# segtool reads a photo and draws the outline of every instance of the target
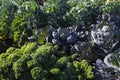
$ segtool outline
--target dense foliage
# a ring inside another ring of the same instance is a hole
[[[86,38],[87,35],[88,34],[83,32],[82,34],[81,30],[81,26],[77,25],[79,26],[70,27],[64,28],[59,27],[61,28],[56,29],[52,27],[50,28],[48,32],[49,34],[47,40],[48,42],[59,45],[62,49],[62,47],[65,49],[71,50],[71,48],[77,50],[75,51],[80,51],[79,46],[75,46],[78,44],[82,43],[83,41],[87,41],[87,36]]]
[[[0,13],[1,14],[0,19],[1,20],[0,25],[0,31],[1,39],[3,39],[3,37],[1,36],[5,35],[6,37],[7,38],[12,39],[14,43],[16,43],[19,47],[23,45],[27,40],[28,42],[28,37],[31,37],[33,35],[37,36],[40,34],[35,34],[39,32],[40,27],[45,27],[43,26],[47,25],[47,16],[34,1],[31,1],[33,0],[26,2],[28,1],[24,2],[22,0],[16,1],[9,0],[8,2],[4,2],[6,1],[8,0],[2,1],[1,2],[2,4],[0,10],[1,10]]]
[[[53,46],[50,44],[46,44],[39,47],[37,47],[36,43],[28,43],[24,45],[20,48],[17,48],[11,47],[8,49],[7,49],[6,53],[1,54],[0,57],[0,64],[1,62],[0,69],[0,78],[1,80],[5,79],[6,80],[8,79],[13,80],[17,79],[22,80],[76,80],[89,79],[93,79],[92,66],[89,66],[87,61],[85,60],[84,60],[80,62],[76,60],[75,59],[75,55],[67,56],[63,53],[58,51],[58,46]]]
[[[12,39],[14,43],[15,43],[19,46],[21,46],[29,39],[26,37],[32,37],[30,36],[35,35],[35,33],[40,28],[44,27],[48,25],[49,26],[51,25],[56,28],[61,27],[66,27],[79,24],[80,22],[84,22],[86,24],[84,24],[86,29],[89,29],[88,25],[95,24],[98,19],[96,18],[103,13],[108,13],[118,15],[120,14],[120,9],[119,11],[120,6],[118,1],[110,1],[104,2],[97,0],[94,1],[94,3],[90,0],[75,1],[67,0],[56,0],[58,1],[52,0],[39,0],[41,1],[35,0],[31,0],[27,1],[21,0],[18,1],[14,0],[1,0],[0,3],[1,3],[0,8],[0,21],[1,19],[0,26],[0,36],[1,36],[5,35],[7,38]],[[37,3],[38,1],[38,5]],[[41,5],[42,4],[44,5]]]
[[[29,80],[33,79],[42,80],[48,78],[51,80],[58,80],[58,78],[62,80],[74,80],[94,78],[91,71],[92,67],[88,65],[88,64],[96,66],[93,70],[96,79],[111,79],[115,80],[120,78],[120,64],[119,60],[120,38],[120,0],[0,0],[0,63],[3,65],[0,65],[0,79],[7,79],[14,80],[16,79],[21,80],[21,79],[25,80]],[[46,44],[46,42],[50,42],[52,44]],[[84,67],[87,65],[87,67],[88,68]],[[78,66],[80,66],[78,70]],[[33,42],[35,43],[28,43]],[[58,50],[57,45],[59,48]],[[88,59],[87,60],[82,59]]]
[[[77,51],[79,54],[83,53],[81,54],[87,55],[88,59],[89,59],[91,55],[92,58],[93,56],[95,60],[100,57],[102,59],[110,52],[118,49],[119,47],[118,48],[120,37],[119,35],[120,31],[119,26],[120,24],[119,19],[120,21],[120,16],[116,15],[113,15],[109,13],[105,13],[98,16],[97,17],[98,21],[97,19],[96,24],[92,24],[89,26],[87,26],[88,28],[85,27],[85,23],[83,22],[82,21],[79,25],[71,27],[63,28],[59,27],[61,28],[56,29],[52,27],[51,26],[48,32],[47,42],[54,43],[52,44],[57,44],[60,48],[65,49],[69,56],[71,52],[72,53]],[[98,49],[98,52],[97,52],[93,49]]]

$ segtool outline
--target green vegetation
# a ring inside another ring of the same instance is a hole
[[[94,74],[100,72],[99,76],[104,75],[100,71],[102,70],[103,72],[106,70],[100,68],[102,64],[100,66],[100,60],[96,63],[95,63],[98,58],[102,60],[104,59],[107,66],[114,68],[113,72],[109,71],[105,72],[105,73],[109,79],[114,72],[119,74],[120,72],[115,72],[115,70],[120,71],[120,60],[119,56],[120,52],[119,50],[120,46],[120,35],[119,37],[120,29],[120,0],[0,0],[0,65],[0,80],[82,80],[97,79]],[[96,69],[96,72],[92,73],[93,66],[90,65],[98,65],[100,69]],[[118,74],[117,78],[120,77]],[[115,75],[115,80],[117,79]],[[104,79],[103,77],[100,79]]]
[[[2,80],[6,79],[5,80],[9,79],[16,80],[14,79],[23,80],[77,80],[88,79],[92,79],[94,78],[92,70],[93,67],[88,65],[88,62],[85,60],[84,60],[80,62],[75,60],[75,58],[71,56],[66,56],[65,54],[58,51],[58,46],[52,46],[52,45],[48,43],[39,47],[37,47],[36,43],[28,43],[24,45],[20,48],[17,48],[11,47],[8,49],[7,49],[6,53],[1,54],[0,57],[0,64],[1,62],[0,69],[0,79]],[[59,53],[60,55],[57,54]],[[64,54],[64,56],[62,55]]]

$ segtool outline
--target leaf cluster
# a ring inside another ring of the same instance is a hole
[[[1,54],[0,57],[0,64],[1,62],[0,69],[0,79],[9,79],[16,80],[14,79],[27,80],[62,80],[76,80],[89,79],[93,79],[94,77],[92,72],[92,68],[94,67],[88,65],[88,62],[85,60],[84,60],[80,62],[75,60],[75,55],[69,56],[65,56],[65,54],[58,51],[58,46],[53,46],[49,43],[46,44],[38,47],[37,46],[35,43],[29,43],[25,45],[24,45],[20,48],[16,48],[12,47],[7,50],[6,53]]]

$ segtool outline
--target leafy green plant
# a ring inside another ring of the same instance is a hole
[[[27,37],[29,37],[33,35],[35,35],[34,30],[35,28],[35,30],[40,28],[40,27],[44,26],[45,22],[44,20],[46,20],[46,16],[40,9],[34,1],[30,1],[32,2],[28,2],[21,4],[23,5],[20,5],[18,10],[17,11],[15,15],[15,19],[13,20],[11,24],[12,30],[14,34],[14,41],[18,43],[19,46],[23,45],[27,40]]]
[[[103,13],[109,13],[116,14],[117,11],[119,15],[119,1],[112,1],[105,3],[107,2],[96,0],[94,0],[94,2],[90,0],[84,0],[80,1],[76,0],[72,1],[73,0],[67,0],[69,1],[64,0],[50,1],[49,0],[45,2],[43,6],[43,10],[47,13],[48,13],[49,19],[49,24],[53,26],[54,27],[67,27],[73,25],[79,24],[81,21],[85,22],[85,26],[89,26],[91,24],[95,24],[97,19],[97,16],[102,14]],[[49,9],[48,7],[49,5]]]
[[[2,4],[0,10],[0,34],[7,35],[7,38],[10,34],[9,35],[10,31],[11,23],[14,18],[14,13],[16,12],[17,8],[16,6],[12,4],[12,2],[5,0],[6,1],[1,1]]]
[[[104,79],[116,79],[114,80],[119,79],[120,75],[120,71],[111,67],[109,66],[111,65],[107,65],[104,63],[105,62],[99,59],[97,59],[95,64],[96,66],[97,67],[93,69],[93,71],[95,75],[96,80],[101,79],[101,80]]]
[[[66,12],[70,10],[70,7],[66,0],[56,0],[58,1],[52,0],[47,0],[44,4],[43,6],[43,10],[47,13],[49,17],[48,18],[49,21],[48,24],[53,26],[57,28],[58,27],[62,26],[63,27],[67,27],[71,25],[70,20],[67,18],[69,18],[66,14]]]
[[[112,53],[107,55],[104,60],[105,64],[109,67],[115,68],[116,69],[120,71],[120,57],[119,59],[120,55],[120,51],[118,50],[116,51],[115,51]]]
[[[23,45],[26,41],[28,41],[27,37],[29,37],[33,35],[35,35],[35,30],[36,30],[47,25],[47,15],[41,10],[40,6],[37,5],[34,1],[35,0],[25,1],[25,2],[22,0],[17,1],[15,0],[5,0],[0,2],[2,3],[0,10],[1,10],[0,13],[0,21],[1,19],[0,26],[0,36],[5,35],[7,38],[12,39],[13,39],[13,42],[19,46],[19,47]],[[38,34],[37,35],[38,37]]]
[[[96,23],[95,20],[96,22],[96,17],[102,13],[101,11],[102,1],[95,0],[93,3],[91,0],[81,0],[83,1],[79,0],[81,1],[69,1],[69,5],[71,6],[70,12],[69,10],[67,14],[69,15],[69,16],[74,18],[74,24],[78,24],[82,21],[84,21],[86,26],[88,26],[88,25]]]
[[[120,5],[120,1],[116,0],[107,0],[103,6],[103,7],[102,11],[105,12],[115,14],[117,15],[120,14],[120,9],[119,11]]]
[[[103,13],[103,12],[107,12],[112,14],[116,14],[119,15],[119,6],[120,6],[118,1],[116,2],[111,1],[106,3],[103,2],[98,0],[95,0],[94,3],[89,0],[78,1],[64,0],[48,0],[43,3],[43,5],[40,5],[35,2],[37,0],[22,1],[24,0],[1,0],[0,3],[0,10],[1,10],[0,14],[0,18],[1,22],[0,23],[0,35],[6,35],[7,37],[8,38],[13,39],[13,40],[19,47],[23,45],[27,40],[28,42],[28,37],[36,36],[34,32],[36,30],[46,26],[47,25],[51,25],[56,28],[57,27],[66,27],[78,24],[82,21],[85,23],[86,30],[87,29],[90,27],[87,27],[93,23],[95,24],[97,20],[97,16]],[[40,1],[41,3],[41,0]],[[119,21],[118,22],[119,24]]]
[[[20,48],[16,48],[12,47],[7,50],[6,53],[1,54],[0,57],[0,64],[1,62],[0,69],[0,79],[9,79],[16,80],[14,79],[31,80],[66,80],[77,80],[88,79],[92,79],[94,78],[92,70],[93,67],[88,65],[88,62],[85,60],[84,60],[80,62],[76,60],[75,59],[74,55],[70,56],[66,56],[65,53],[60,53],[62,52],[58,51],[58,46],[53,46],[49,43],[46,44],[38,47],[36,44],[37,43],[27,43]]]

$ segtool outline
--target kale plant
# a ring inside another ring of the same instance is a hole
[[[90,48],[91,46],[89,42],[87,42],[88,40],[87,35],[88,37],[88,35],[87,31],[84,31],[84,27],[79,25],[76,26],[64,28],[61,28],[61,27],[57,29],[56,29],[52,27],[49,29],[48,33],[47,42],[49,42],[57,45],[61,48],[59,49],[63,49],[69,54],[67,55],[71,55],[70,53],[78,51],[78,52],[82,52],[86,51],[87,52]]]
[[[118,50],[115,51],[110,54],[109,54],[105,57],[104,61],[106,65],[112,68],[114,68],[120,71],[120,51]]]
[[[6,79],[17,80],[15,79],[24,80],[75,80],[88,79],[92,79],[94,78],[92,70],[93,67],[89,65],[88,64],[87,60],[83,60],[80,62],[75,59],[75,54],[71,55],[72,56],[67,56],[65,53],[58,50],[58,46],[53,46],[52,44],[48,43],[44,45],[38,47],[36,44],[37,43],[27,43],[20,48],[16,48],[12,47],[8,49],[7,50],[6,52],[0,55],[0,64],[1,62],[0,69],[0,79]]]
[[[37,36],[40,35],[34,32],[38,32],[39,28],[44,26],[46,21],[44,20],[47,20],[46,17],[45,13],[43,12],[42,11],[37,5],[35,2],[31,1],[32,2],[28,1],[30,2],[23,2],[20,6],[19,4],[19,8],[15,14],[15,18],[12,22],[11,24],[12,30],[14,37],[13,35],[14,39],[14,42],[18,43],[19,46],[23,45],[26,41],[28,41],[27,37],[31,37],[33,35]]]
[[[97,59],[95,64],[95,68],[93,70],[96,80],[103,80],[110,79],[115,80],[119,80],[120,76],[119,73],[120,75],[120,71],[119,71],[116,69],[114,69],[104,63],[102,60],[98,59]]]
[[[1,3],[0,14],[0,21],[1,19],[0,26],[0,38],[3,40],[10,39],[12,39],[13,44],[16,46],[16,45],[20,47],[21,46],[27,41],[28,41],[28,37],[31,37],[33,35],[37,36],[40,35],[35,33],[38,32],[39,28],[44,27],[46,24],[47,26],[47,15],[41,10],[40,6],[37,5],[33,0],[29,1],[17,0],[18,1],[14,0],[6,0],[2,1],[4,0],[1,1],[2,5]],[[5,39],[4,38],[3,36],[5,36]]]
[[[50,25],[55,26],[53,27],[57,28],[61,26],[62,27],[66,27],[70,26],[72,22],[66,14],[68,10],[69,12],[70,8],[70,7],[66,0],[56,0],[58,1],[52,0],[47,0],[44,4],[43,6],[43,10],[47,13],[49,22],[47,23]]]
[[[98,19],[97,24],[95,24],[91,25],[91,29],[92,27],[91,32],[91,38],[92,42],[96,44],[102,49],[106,52],[104,53],[107,53],[113,50],[116,45],[119,44],[120,36],[118,34],[120,33],[119,26],[118,26],[120,23],[119,24],[119,20],[118,16],[111,15],[107,13],[105,13],[100,16],[98,16]]]

